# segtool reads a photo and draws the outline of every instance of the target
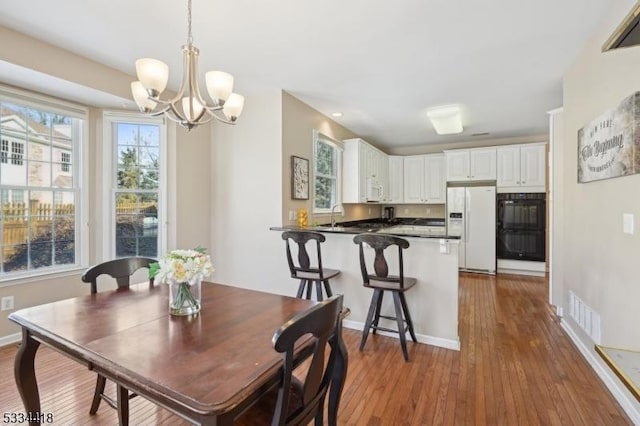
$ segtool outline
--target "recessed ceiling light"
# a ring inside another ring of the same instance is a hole
[[[461,119],[460,110],[457,105],[448,105],[427,110],[427,115],[433,125],[436,132],[440,135],[461,133],[463,130]]]
[[[334,117],[342,117],[343,115],[343,113],[341,112],[333,112],[331,115]]]

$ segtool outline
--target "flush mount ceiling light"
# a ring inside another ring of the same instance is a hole
[[[343,115],[343,113],[341,112],[333,112],[331,115],[334,117],[342,117]]]
[[[434,127],[437,134],[441,135],[462,133],[463,129],[461,119],[460,110],[458,106],[454,105],[446,106],[429,109],[427,115]]]
[[[142,112],[155,116],[165,115],[188,130],[215,119],[228,124],[234,124],[241,113],[244,105],[244,97],[233,92],[233,76],[225,72],[219,71],[210,71],[205,74],[206,88],[212,100],[211,105],[206,102],[201,94],[198,83],[198,60],[199,50],[194,46],[191,28],[191,7],[192,1],[188,0],[188,11],[187,15],[188,29],[187,44],[182,47],[183,53],[183,76],[181,85],[176,96],[166,101],[159,98],[167,85],[168,79],[168,65],[158,60],[149,58],[137,59],[136,64],[136,71],[139,81],[131,82],[131,88],[134,99]]]

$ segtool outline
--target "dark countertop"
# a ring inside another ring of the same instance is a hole
[[[448,236],[444,225],[445,219],[405,218],[400,218],[389,221],[378,219],[372,219],[337,223],[334,228],[329,224],[313,226],[302,228],[295,226],[279,226],[271,227],[270,230],[278,231],[293,230],[306,230],[324,233],[347,234],[357,234],[371,232],[407,237],[429,238],[436,239],[459,239],[459,236]]]

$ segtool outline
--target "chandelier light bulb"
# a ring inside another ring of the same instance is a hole
[[[232,93],[233,91],[234,78],[231,74],[221,71],[208,71],[205,75],[206,86],[209,94],[213,100],[214,104],[223,105]]]
[[[136,61],[136,72],[139,80],[147,91],[151,97],[158,97],[166,88],[168,80],[168,72],[169,72],[167,64],[155,59],[149,58],[143,58]]]
[[[244,96],[234,93],[232,93],[227,100],[223,108],[223,112],[229,121],[235,122],[241,113],[243,109],[244,103]]]
[[[204,107],[198,100],[192,97],[183,97],[182,100],[182,104],[183,112],[186,117],[188,121],[196,121],[203,111]]]
[[[157,103],[149,98],[149,94],[143,85],[140,81],[136,81],[131,83],[131,88],[134,99],[139,108],[141,112],[149,113],[156,107]]]

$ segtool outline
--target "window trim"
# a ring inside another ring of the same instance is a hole
[[[0,287],[30,283],[44,278],[51,279],[76,273],[87,268],[89,263],[89,225],[88,221],[89,199],[88,189],[89,185],[89,109],[81,105],[47,96],[0,84],[0,101],[20,104],[27,107],[37,109],[45,109],[50,112],[62,114],[83,121],[78,129],[79,135],[79,141],[75,141],[74,149],[77,153],[77,164],[71,165],[77,187],[73,189],[78,195],[77,213],[75,219],[75,225],[76,263],[67,265],[58,265],[33,270],[0,274]]]
[[[169,142],[167,124],[165,118],[145,116],[138,113],[115,111],[103,111],[103,172],[102,179],[103,183],[102,204],[105,212],[103,232],[102,257],[102,261],[115,258],[115,241],[113,237],[115,233],[115,193],[119,191],[116,187],[116,174],[114,170],[115,160],[117,156],[117,146],[113,142],[113,124],[120,122],[139,124],[156,124],[160,126],[160,185],[158,191],[158,249],[157,258],[161,257],[167,250],[168,231],[167,226],[168,221],[167,190],[167,177],[169,166],[167,155]]]
[[[344,147],[343,143],[315,129],[313,130],[312,149],[312,157],[313,164],[312,171],[313,177],[311,181],[312,183],[312,210],[313,214],[331,214],[331,208],[317,208],[315,203],[316,199],[316,185],[317,163],[316,159],[317,151],[317,142],[320,141],[334,147],[336,151],[336,205],[338,206],[335,212],[343,213],[342,196],[342,174],[343,155]]]

